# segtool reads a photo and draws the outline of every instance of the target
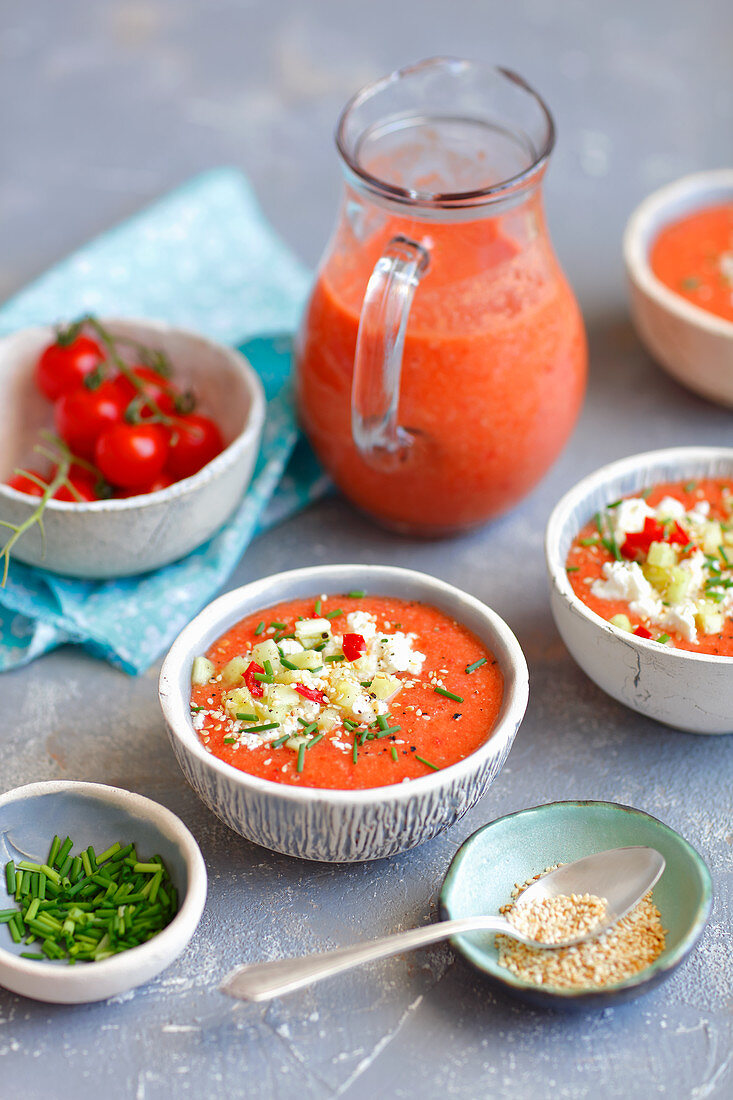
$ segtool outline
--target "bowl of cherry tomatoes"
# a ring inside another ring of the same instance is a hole
[[[205,542],[227,521],[241,500],[252,476],[265,416],[265,399],[260,379],[242,354],[197,334],[152,320],[84,318],[67,326],[23,329],[0,340],[0,512],[6,548],[0,574],[10,558],[74,577],[100,579],[138,574],[171,563]]]

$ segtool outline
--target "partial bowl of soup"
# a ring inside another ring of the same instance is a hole
[[[256,581],[216,599],[179,635],[165,660],[160,676],[160,700],[173,749],[186,777],[203,800],[233,831],[266,848],[303,858],[335,862],[361,861],[392,855],[423,843],[457,821],[484,793],[504,765],[529,699],[527,665],[517,640],[502,619],[479,600],[435,578],[411,570],[382,566],[339,565],[299,569]]]
[[[624,235],[623,246],[633,320],[641,340],[653,358],[679,382],[712,401],[733,407],[733,168],[690,174],[654,192],[637,207],[628,221]]]
[[[670,726],[699,734],[733,733],[733,448],[702,447],[668,449],[632,456],[607,465],[579,482],[557,503],[547,526],[545,546],[553,615],[564,642],[578,665],[609,695],[638,712]]]

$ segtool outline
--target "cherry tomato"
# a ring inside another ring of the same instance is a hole
[[[158,373],[145,365],[136,365],[131,368],[132,373],[144,384],[146,394],[156,402],[162,412],[166,414],[174,414],[176,410],[175,400],[177,393],[176,388]],[[140,391],[125,376],[120,376],[116,381],[128,404],[140,395]],[[153,410],[143,404],[140,409],[140,415],[142,419],[146,419],[153,415]]]
[[[122,420],[126,405],[123,395],[114,381],[105,381],[93,390],[84,385],[60,398],[54,409],[54,419],[56,430],[74,454],[89,460],[93,459],[96,442],[103,431]]]
[[[54,494],[54,499],[64,501],[76,503],[101,499],[102,497],[99,491],[99,478],[79,465],[72,465],[67,476],[79,496],[73,493],[66,485],[62,485]],[[56,468],[53,469],[51,477],[55,476]]]
[[[99,345],[92,338],[81,335],[66,345],[56,342],[48,346],[39,357],[35,370],[35,382],[38,389],[51,401],[55,401],[65,394],[71,392],[79,387],[86,376],[103,362],[104,355]]]
[[[168,453],[166,431],[157,424],[137,424],[117,423],[100,435],[95,448],[95,463],[106,479],[114,485],[125,489],[138,488],[149,484],[163,471]]]
[[[168,472],[177,480],[191,476],[196,473],[220,453],[224,448],[224,443],[218,427],[211,419],[197,414],[192,414],[176,418],[175,422],[169,429],[170,448],[167,465]]]
[[[174,484],[173,478],[163,471],[157,478],[155,478],[151,483],[130,489],[121,490],[116,493],[117,498],[122,499],[144,495],[162,490]]]
[[[40,498],[45,490],[23,474],[15,474],[5,483],[9,486],[27,495]],[[45,476],[35,470],[28,471],[46,483]]]

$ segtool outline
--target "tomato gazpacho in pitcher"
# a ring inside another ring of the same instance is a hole
[[[336,139],[346,173],[346,187],[338,222],[304,315],[296,350],[298,404],[302,423],[321,461],[344,493],[362,509],[392,527],[428,536],[464,530],[508,509],[526,495],[557,457],[576,421],[585,388],[586,346],[581,314],[552,249],[543,214],[541,183],[554,140],[553,121],[539,97],[516,75],[460,61],[434,59],[408,68],[360,92],[344,111]]]
[[[503,677],[495,657],[468,629],[439,610],[419,602],[353,592],[343,596],[287,601],[248,616],[221,636],[193,665],[191,706],[193,725],[207,750],[242,771],[280,783],[334,789],[370,788],[412,780],[459,762],[487,740],[497,720],[503,695]]]
[[[610,503],[575,537],[565,565],[575,594],[594,612],[618,627],[640,637],[683,650],[729,657],[733,655],[733,479],[704,479],[658,484],[640,494]]]

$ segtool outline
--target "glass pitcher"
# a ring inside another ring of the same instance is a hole
[[[345,174],[345,190],[335,231],[321,264],[296,343],[297,397],[301,421],[321,461],[339,487],[359,507],[387,526],[427,536],[453,533],[478,525],[518,503],[548,469],[571,434],[584,394],[587,357],[584,330],[577,303],[555,257],[543,217],[541,183],[554,140],[553,120],[539,96],[515,73],[459,60],[436,58],[405,68],[363,89],[347,104],[337,127],[337,144]]]

